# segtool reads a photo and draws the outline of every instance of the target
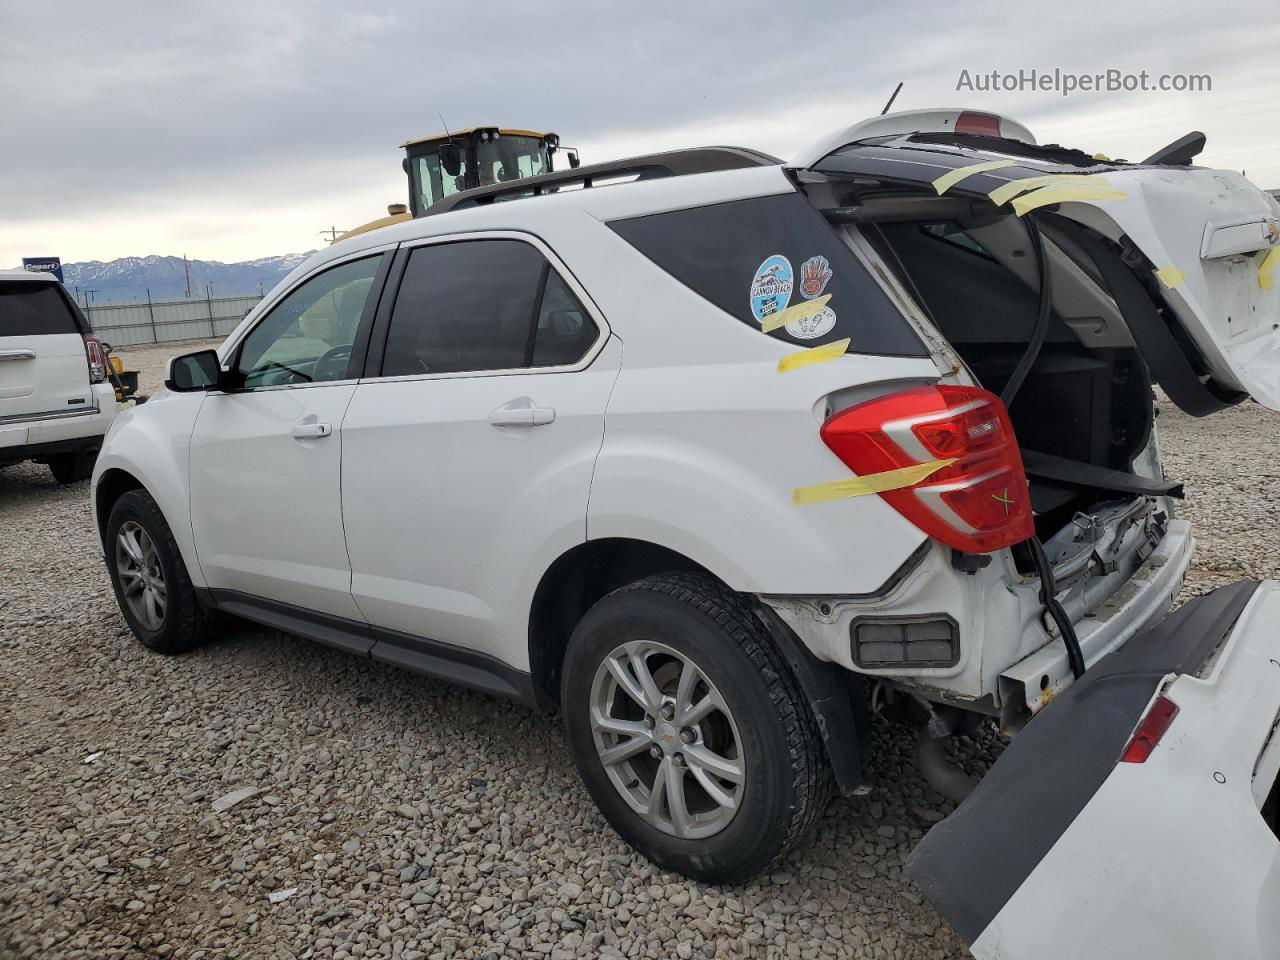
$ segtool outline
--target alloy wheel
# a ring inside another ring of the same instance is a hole
[[[162,627],[167,601],[167,589],[159,556],[151,537],[138,522],[130,520],[121,525],[117,534],[115,548],[116,569],[122,595],[132,614],[147,630],[156,631]]]
[[[722,695],[692,659],[664,644],[643,639],[618,645],[600,664],[593,679],[589,719],[596,749],[609,779],[633,811],[657,829],[682,839],[703,839],[725,830],[742,804],[746,766],[738,727]]]

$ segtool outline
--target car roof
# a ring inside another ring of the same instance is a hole
[[[356,252],[438,236],[479,231],[509,230],[536,233],[551,220],[582,213],[596,220],[614,220],[787,192],[795,188],[779,165],[771,165],[610,184],[457,209],[431,216],[415,218],[336,242],[320,253],[309,265],[344,257]]]
[[[0,281],[57,282],[57,277],[49,272],[38,272],[18,269],[16,270],[0,270]]]

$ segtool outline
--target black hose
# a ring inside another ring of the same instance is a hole
[[[1001,394],[1001,399],[1006,408],[1010,407],[1039,355],[1048,333],[1052,303],[1052,290],[1051,275],[1043,237],[1034,219],[1028,214],[1022,220],[1036,258],[1039,275],[1039,299],[1036,323],[1026,349],[1014,369]]]
[[[1033,536],[1026,541],[1032,556],[1033,562],[1040,580],[1040,599],[1045,610],[1057,626],[1067,651],[1068,659],[1074,678],[1079,679],[1084,673],[1086,668],[1078,638],[1068,615],[1056,597],[1056,585],[1052,569],[1040,540]]]
[[[919,732],[917,743],[917,760],[924,779],[934,790],[957,805],[964,801],[976,786],[978,781],[946,759],[945,752],[946,737],[935,737],[925,728]]]

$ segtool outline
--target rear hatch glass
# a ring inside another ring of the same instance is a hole
[[[930,353],[893,302],[818,212],[800,194],[784,194],[679,210],[610,222],[612,229],[665,271],[735,318],[782,341],[808,348],[849,338],[848,353],[925,357]],[[772,329],[772,321],[788,310],[798,318]]]
[[[33,336],[80,333],[74,314],[56,284],[47,282],[13,281],[0,281],[0,337]]]

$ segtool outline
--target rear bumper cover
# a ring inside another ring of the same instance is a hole
[[[1029,723],[966,801],[928,834],[911,856],[908,871],[979,958],[1157,956],[1176,958],[1274,956],[1280,935],[1280,842],[1259,813],[1280,768],[1280,634],[1280,583],[1235,583],[1191,602],[1102,660]],[[1180,710],[1145,764],[1117,763],[1137,723],[1161,689]]]

